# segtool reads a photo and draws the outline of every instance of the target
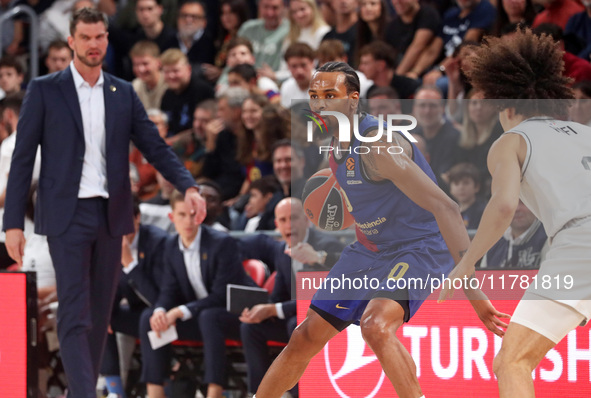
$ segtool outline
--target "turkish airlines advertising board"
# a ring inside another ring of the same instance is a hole
[[[0,337],[0,397],[13,398],[27,397],[27,342],[26,273],[2,273],[0,280],[0,323],[2,330]]]
[[[411,354],[416,364],[419,381],[426,397],[498,397],[497,383],[492,368],[493,358],[500,348],[502,340],[486,329],[477,317],[469,302],[465,300],[453,300],[440,304],[430,298],[422,306],[415,316],[399,330],[398,337]],[[359,327],[352,325],[332,339],[318,355],[313,358],[300,382],[300,398],[349,398],[396,397],[393,387],[382,371],[379,361],[363,340]],[[569,397],[591,397],[591,331],[588,325],[574,330],[549,353],[533,373],[537,397]],[[491,300],[496,308],[502,312],[512,314],[518,300]],[[297,301],[299,322],[303,320],[310,303],[309,296]],[[531,271],[487,271],[499,274],[536,274]],[[555,323],[560,320],[548,320]]]

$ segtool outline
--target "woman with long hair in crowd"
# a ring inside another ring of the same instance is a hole
[[[273,174],[272,153],[273,144],[280,139],[289,138],[291,128],[289,111],[278,105],[269,104],[268,100],[264,95],[252,94],[244,101],[242,108],[242,120],[245,132],[238,137],[237,148],[237,160],[243,166],[244,182],[237,197],[227,202],[228,206],[236,203],[239,197],[247,193],[252,182],[267,175]]]
[[[244,194],[248,194],[248,202],[245,207],[244,213],[249,219],[245,227],[245,231],[252,232],[256,230],[274,229],[274,207],[283,196],[277,180],[273,174],[272,152],[274,144],[281,139],[290,139],[291,124],[290,111],[277,104],[267,104],[260,110],[260,106],[265,102],[260,98],[254,95],[245,101],[243,108],[243,122],[246,128],[247,138],[243,149],[239,140],[238,155],[240,160],[245,167],[247,175],[242,188]],[[249,155],[247,149],[252,148]],[[253,140],[252,146],[248,141]],[[249,132],[253,134],[248,136]]]
[[[359,58],[359,50],[364,46],[375,40],[383,40],[386,29],[389,19],[387,4],[385,0],[361,0],[359,5],[358,16],[357,38],[356,43],[357,49],[355,52],[357,58]],[[355,63],[359,64],[359,59],[357,59]]]
[[[273,173],[272,150],[274,143],[284,138],[290,138],[291,124],[290,112],[279,105],[271,104],[265,96],[260,94],[251,94],[244,102],[242,108],[242,121],[244,128],[242,134],[238,136],[236,158],[242,168],[244,180],[238,195],[224,202],[225,206],[231,206],[241,213],[248,200],[248,195],[252,182]]]
[[[291,0],[289,3],[289,9],[288,16],[290,24],[290,30],[283,43],[281,52],[284,54],[289,46],[294,43],[302,42],[308,44],[313,50],[317,50],[324,36],[329,32],[331,28],[324,20],[317,5],[315,0]],[[262,75],[270,78],[280,83],[291,77],[286,61],[282,58],[278,71],[274,72],[269,68],[263,68],[259,71]]]
[[[533,4],[532,0],[501,0],[497,6],[497,13],[492,32],[493,35],[500,36],[504,34],[508,28],[515,24],[519,24],[520,26],[529,27],[531,26],[536,15],[536,11]]]
[[[244,134],[239,137],[237,147],[237,159],[242,166],[245,179],[242,187],[240,191],[240,195],[247,193],[251,182],[260,178],[264,175],[272,173],[272,162],[260,155],[260,149],[264,127],[262,121],[263,109],[270,103],[265,95],[257,94],[251,94],[244,102],[242,108],[242,120],[244,127]]]
[[[318,8],[315,0],[291,0],[289,3],[289,15],[290,29],[283,46],[285,49],[291,44],[298,42],[303,42],[307,44],[312,48],[316,50],[325,34],[330,30],[330,26],[323,19]]]
[[[474,41],[464,41],[455,49],[452,58],[448,63],[446,67],[446,75],[448,79],[448,89],[446,105],[446,115],[449,120],[456,122],[461,123],[464,115],[463,110],[462,103],[468,93],[471,89],[470,83],[467,79],[465,74],[470,67],[470,63],[466,61],[476,50],[481,44]]]
[[[202,65],[204,73],[208,80],[212,81],[216,81],[219,77],[223,68],[226,64],[227,50],[227,45],[231,39],[237,36],[238,30],[243,23],[249,19],[249,12],[248,5],[245,0],[220,0],[220,27],[218,35],[214,43],[216,50],[215,65],[205,64]]]

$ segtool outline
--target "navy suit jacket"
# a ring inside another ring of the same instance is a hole
[[[3,229],[19,228],[23,230],[25,209],[37,147],[41,145],[41,165],[35,219],[36,233],[55,237],[64,232],[72,220],[76,205],[84,158],[85,145],[81,111],[70,67],[62,71],[35,79],[29,84],[21,111],[17,129],[18,133],[7,186]],[[105,129],[106,133],[106,170],[108,185],[108,221],[110,234],[114,237],[133,232],[131,191],[129,177],[129,144],[131,140],[147,159],[153,165],[182,192],[195,185],[192,177],[165,142],[159,137],[156,127],[148,118],[143,106],[129,83],[104,72]]]
[[[244,259],[259,259],[269,266],[270,269],[277,271],[275,279],[275,285],[270,297],[271,302],[276,303],[283,303],[282,307],[286,318],[296,315],[297,309],[296,301],[292,299],[292,291],[295,287],[295,281],[292,281],[292,274],[291,257],[284,253],[287,244],[283,241],[278,241],[267,235],[263,234],[253,236],[241,239],[241,248]],[[343,245],[336,239],[326,234],[311,228],[309,230],[308,243],[316,250],[324,250],[328,254],[325,263],[326,267],[333,267],[343,249]]]
[[[167,310],[185,304],[195,318],[202,309],[226,306],[226,284],[237,284],[251,286],[257,286],[247,274],[242,265],[242,260],[236,240],[223,232],[218,231],[201,224],[200,261],[201,274],[208,296],[202,299],[198,299],[188,277],[183,254],[179,247],[179,235],[174,235],[165,242],[165,272],[163,284],[155,308],[161,307]]]
[[[119,296],[126,297],[129,303],[131,308],[144,308],[153,304],[157,301],[160,289],[160,284],[164,274],[164,252],[165,242],[171,237],[167,232],[157,227],[150,225],[140,225],[138,239],[138,264],[128,273],[122,272],[118,290]],[[137,292],[147,300],[150,304],[144,302]],[[118,303],[120,299],[116,299],[115,303]]]

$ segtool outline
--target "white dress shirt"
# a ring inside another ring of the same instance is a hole
[[[208,293],[203,280],[200,261],[200,244],[202,228],[200,226],[197,235],[189,247],[185,247],[180,236],[178,240],[179,244],[179,248],[182,252],[187,273],[189,280],[198,300],[207,297]],[[178,307],[183,313],[183,320],[191,319],[192,315],[189,309],[184,305]]]
[[[256,215],[258,216],[251,217],[247,222],[245,226],[244,231],[246,233],[255,233],[260,223],[261,217],[261,215]]]
[[[189,247],[185,247],[180,236],[178,239],[179,248],[183,256],[185,266],[190,283],[198,299],[204,298],[208,296],[208,292],[203,281],[200,263],[200,253],[201,227],[199,227],[198,233]],[[183,314],[182,320],[184,321],[192,318],[192,314],[186,305],[180,305],[179,308]],[[154,314],[158,311],[166,311],[164,307],[159,307],[154,310]]]
[[[104,77],[101,70],[99,78],[95,85],[91,87],[82,77],[75,67],[72,60],[70,66],[79,102],[81,113],[83,126],[85,145],[84,161],[82,169],[82,173],[78,195],[79,198],[89,198],[98,196],[108,198],[106,166],[106,140],[105,117],[105,109],[103,88],[104,84]]]
[[[138,264],[138,252],[139,234],[139,230],[135,235],[133,240],[130,245],[130,249],[132,256],[133,260],[132,261],[127,267],[123,267],[123,271],[125,274],[129,274]]]

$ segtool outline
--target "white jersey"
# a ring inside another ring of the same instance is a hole
[[[526,120],[504,134],[513,133],[521,135],[527,143],[527,154],[522,168],[521,199],[537,218],[541,220],[549,237],[554,237],[568,222],[591,216],[591,128],[575,122],[566,122],[544,117],[534,117]]]

